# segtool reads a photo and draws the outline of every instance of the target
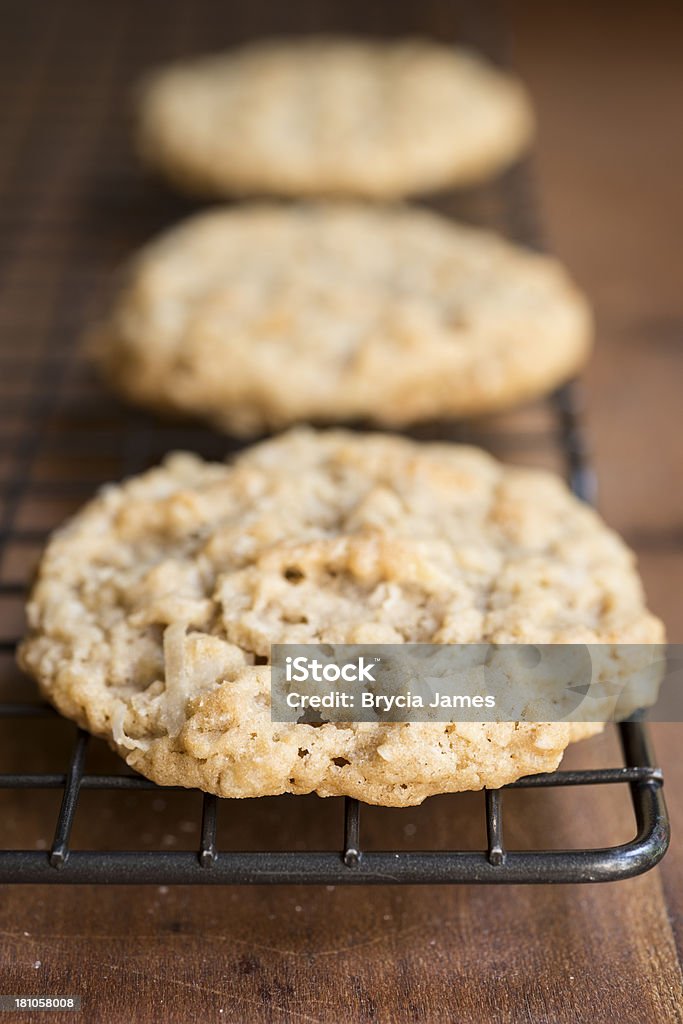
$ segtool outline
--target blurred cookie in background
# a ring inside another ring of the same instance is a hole
[[[517,247],[490,232],[463,226],[419,208],[340,204],[282,205],[259,204],[217,209],[194,216],[147,245],[132,262],[112,310],[93,335],[95,356],[112,386],[139,404],[204,418],[232,434],[253,435],[299,422],[365,422],[396,427],[437,419],[473,416],[499,410],[548,391],[580,370],[590,350],[593,322],[586,301],[557,261]]]
[[[184,190],[207,195],[266,194],[289,196],[351,196],[386,199],[484,180],[518,157],[532,135],[533,117],[527,93],[521,83],[468,50],[418,40],[382,41],[316,36],[259,42],[221,54],[190,59],[153,72],[142,85],[139,107],[138,142],[143,160]]]

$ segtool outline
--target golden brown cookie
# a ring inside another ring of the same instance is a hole
[[[347,794],[372,803],[410,806],[435,793],[501,786],[525,774],[555,769],[568,742],[601,729],[599,725],[558,723],[274,724],[270,716],[270,652],[272,643],[634,643],[661,642],[662,624],[647,612],[631,553],[591,510],[573,498],[559,479],[541,471],[505,467],[478,449],[442,444],[423,445],[391,436],[298,430],[248,450],[231,465],[205,463],[192,455],[174,454],[160,467],[121,484],[107,487],[50,540],[28,608],[30,631],[19,653],[22,666],[36,677],[45,695],[66,715],[111,743],[132,767],[160,783],[197,787],[229,798],[315,791],[323,796]]]
[[[139,108],[138,142],[143,159],[184,189],[218,196],[236,194],[330,195],[388,199],[450,185],[475,182],[490,175],[517,157],[531,136],[533,120],[529,101],[521,82],[465,50],[423,41],[380,42],[347,38],[312,38],[263,41],[223,54],[187,60],[151,74],[142,87]]]
[[[591,317],[585,301],[558,262],[512,245],[490,232],[460,225],[422,209],[323,204],[296,206],[258,205],[218,209],[197,215],[149,244],[131,264],[126,284],[96,339],[97,354],[111,383],[136,402],[206,418],[227,431],[249,435],[303,421],[332,422],[369,421],[394,427],[436,418],[478,415],[542,394],[580,369],[591,343]]]

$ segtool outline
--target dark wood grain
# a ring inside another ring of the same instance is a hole
[[[680,762],[681,725],[655,728],[674,830],[673,845],[661,868],[633,881],[605,886],[537,888],[132,888],[4,887],[0,904],[0,991],[15,993],[80,993],[86,1021],[184,1021],[476,1024],[493,1021],[563,1024],[665,1024],[683,1020],[680,957],[683,936],[683,769]],[[680,182],[683,174],[679,103],[683,82],[679,50],[683,15],[673,4],[594,5],[584,1],[570,5],[509,2],[516,61],[535,94],[540,124],[538,169],[551,241],[591,296],[598,314],[599,345],[586,378],[589,420],[602,484],[601,505],[606,517],[636,545],[652,606],[667,622],[671,639],[683,642],[680,399],[683,314]],[[0,332],[34,364],[42,390],[51,388],[39,369],[58,332],[78,331],[107,286],[109,270],[134,246],[190,207],[141,178],[126,148],[125,91],[147,63],[271,30],[307,26],[456,36],[462,5],[449,3],[274,2],[166,4],[158,0],[100,5],[11,1],[3,5],[0,77],[4,100],[0,194],[5,275],[0,310]],[[589,802],[571,791],[508,794],[509,845],[612,843],[630,838],[626,794],[596,790]],[[75,845],[178,849],[196,843],[196,795],[128,794],[123,817],[119,800],[85,794],[75,826]],[[369,811],[362,838],[369,846],[482,845],[481,795],[470,794],[457,803],[438,797],[412,812]],[[339,846],[336,802],[307,799],[244,804],[222,828],[222,846],[298,842],[301,829],[319,846]],[[2,734],[0,769],[19,762],[30,744],[34,769],[62,769],[69,750],[70,726],[50,729],[34,725]],[[52,793],[29,805],[21,794],[2,802],[2,843],[45,849],[57,807]],[[67,395],[100,403],[103,428],[118,415],[77,362],[59,369]],[[26,530],[51,524],[70,509],[46,498],[3,510]],[[0,474],[24,460],[37,480],[60,479],[60,461],[2,449]],[[616,763],[612,733],[569,752],[568,765]],[[0,579],[23,578],[35,561],[38,545],[24,544],[6,550]],[[85,481],[121,471],[102,445],[81,466]],[[20,624],[18,602],[4,601],[0,622],[9,637]],[[1,376],[0,401],[16,400],[23,382]],[[15,693],[25,685],[4,660],[0,671]],[[70,411],[48,407],[47,431]],[[93,762],[110,769],[113,757],[97,746]]]

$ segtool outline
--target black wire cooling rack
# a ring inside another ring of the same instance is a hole
[[[17,722],[62,721],[48,706],[34,702],[34,691],[3,686],[16,670],[9,669],[20,628],[12,623],[28,584],[25,553],[40,548],[50,530],[102,482],[139,471],[174,447],[193,449],[208,457],[223,458],[231,443],[201,427],[168,424],[126,409],[102,394],[84,372],[73,337],[87,316],[90,295],[108,277],[113,261],[155,229],[188,209],[155,187],[144,185],[125,155],[120,99],[138,68],[186,49],[208,49],[224,36],[224,5],[208,2],[169,6],[162,22],[143,30],[152,7],[128,2],[99,8],[85,47],[82,39],[94,6],[76,2],[39,20],[19,4],[0,44],[7,90],[6,176],[2,181],[2,255],[7,265],[0,325],[0,605],[0,695],[12,691],[12,698],[0,701],[0,729],[11,729]],[[483,850],[363,851],[361,828],[362,805],[350,798],[344,801],[342,848],[328,851],[305,849],[232,851],[218,848],[218,818],[229,817],[235,802],[204,794],[196,849],[72,849],[72,831],[82,793],[105,790],[120,797],[123,818],[125,795],[141,791],[168,792],[131,773],[94,774],[85,770],[90,737],[77,729],[66,770],[48,773],[31,770],[32,745],[20,748],[21,768],[0,774],[0,803],[9,790],[25,792],[27,813],[40,790],[61,793],[61,805],[47,849],[0,849],[0,883],[295,883],[320,884],[443,883],[551,883],[609,881],[638,874],[654,866],[666,852],[669,834],[660,770],[655,766],[644,723],[635,720],[618,726],[624,764],[610,768],[562,771],[522,779],[503,790],[486,791],[481,798],[487,839]],[[592,786],[629,787],[636,837],[624,845],[595,849],[508,851],[505,845],[505,790],[585,787],[584,812],[589,815]],[[595,486],[580,426],[575,386],[566,386],[548,400],[544,425],[494,431],[491,427],[435,426],[432,434],[475,442],[504,453],[512,445],[532,455],[552,453],[561,460],[575,495],[592,502]],[[521,164],[492,186],[436,201],[442,211],[497,227],[532,246],[540,246],[530,168]],[[500,33],[488,5],[454,4],[460,36],[499,57]],[[415,31],[409,19],[419,5],[391,4],[394,31]],[[264,31],[257,14],[245,34]],[[370,19],[380,6],[364,5]]]

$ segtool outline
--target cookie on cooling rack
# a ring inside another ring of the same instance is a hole
[[[30,631],[20,650],[21,665],[36,677],[46,697],[83,727],[107,739],[132,767],[159,783],[196,787],[230,798],[285,793],[349,795],[374,804],[413,805],[432,794],[500,786],[526,774],[555,769],[568,742],[601,729],[586,723],[273,724],[270,717],[270,652],[272,643],[441,643],[492,642],[641,644],[662,640],[662,624],[647,612],[631,554],[593,511],[574,499],[559,479],[542,471],[505,467],[478,449],[442,444],[423,444],[397,437],[299,429],[246,451],[231,464],[208,464],[189,454],[173,454],[161,467],[103,491],[50,540],[28,608]]]
[[[192,59],[151,74],[140,89],[138,139],[142,158],[184,189],[211,194],[351,195],[386,199],[445,186],[479,181],[517,157],[530,138],[533,120],[529,100],[520,82],[465,50],[421,41],[380,42],[347,38],[311,38],[261,42],[223,54]]]
[[[132,263],[126,283],[106,324],[96,333],[95,349],[108,377],[119,390],[139,403],[204,417],[231,433],[249,435],[303,421],[330,422],[372,421],[387,426],[400,426],[430,419],[482,414],[542,393],[574,374],[586,359],[591,339],[591,319],[586,303],[558,262],[509,244],[492,233],[464,226],[416,207],[383,208],[335,204],[284,206],[255,204],[200,213],[148,245]]]

